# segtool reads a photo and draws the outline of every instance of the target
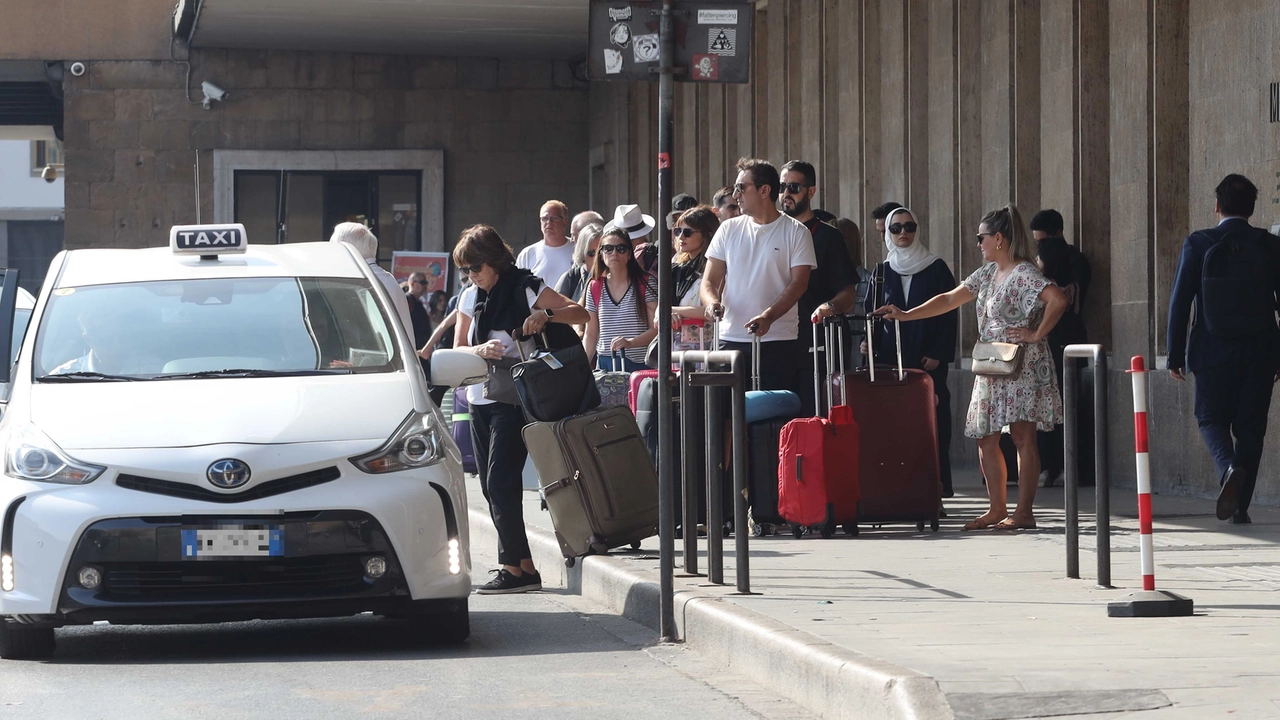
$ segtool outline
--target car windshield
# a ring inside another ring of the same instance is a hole
[[[228,377],[391,372],[403,367],[393,340],[393,327],[381,311],[371,288],[363,280],[328,278],[236,278],[143,282],[54,289],[37,330],[32,377],[43,382],[146,380],[192,377]]]

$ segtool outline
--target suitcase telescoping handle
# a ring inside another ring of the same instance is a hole
[[[867,333],[869,378],[870,382],[875,383],[875,361],[873,333],[873,320],[874,316],[869,314],[866,319],[867,325]],[[894,325],[896,353],[899,381],[905,381],[905,370],[902,359],[900,325],[900,320],[895,320]]]
[[[832,316],[825,319],[826,329],[826,352],[828,360],[828,386],[838,381],[841,389],[841,405],[848,405],[846,384],[844,380],[844,374],[847,370],[846,359],[844,348],[845,342],[845,326],[846,318],[842,316]],[[834,398],[829,398],[828,409],[829,414],[834,404]],[[838,356],[838,365],[834,364]]]
[[[813,357],[814,375],[815,417],[823,416],[821,381],[821,372],[819,358],[818,329],[819,322],[813,320],[812,325],[813,340],[811,353]],[[826,349],[828,356],[828,366],[830,366],[830,327],[826,325],[825,330]]]
[[[760,363],[761,337],[756,332],[758,326],[753,324],[748,328],[751,334],[752,352],[751,362],[752,384],[752,389],[756,391],[760,391]]]

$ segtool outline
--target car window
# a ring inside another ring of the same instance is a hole
[[[144,282],[56,289],[52,293],[37,330],[33,377],[94,373],[142,379],[233,370],[279,374],[329,372],[389,372],[402,368],[389,322],[380,309],[372,290],[364,280],[328,278],[238,278]]]

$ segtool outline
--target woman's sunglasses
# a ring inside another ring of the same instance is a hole
[[[623,253],[631,252],[631,246],[623,244],[604,244],[599,247],[599,252],[604,254]]]
[[[908,222],[906,223],[895,223],[888,226],[888,230],[893,234],[899,234],[903,232],[914,233],[918,230],[918,224],[914,222]]]
[[[697,231],[691,228],[683,228],[677,227],[672,230],[673,235],[676,237],[691,237]]]
[[[464,275],[469,275],[477,273],[483,268],[483,264],[475,264],[477,265],[463,266],[459,266],[457,270]]]

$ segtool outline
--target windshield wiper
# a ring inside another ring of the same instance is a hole
[[[217,378],[279,377],[342,374],[350,374],[350,370],[280,370],[258,369],[231,368],[227,369],[195,371],[191,372],[158,375],[151,379],[159,380],[180,379]]]
[[[37,378],[36,382],[47,382],[51,383],[66,382],[107,381],[115,382],[120,381],[134,381],[146,379],[144,378],[107,374],[90,371],[76,371],[64,373],[43,375]]]

